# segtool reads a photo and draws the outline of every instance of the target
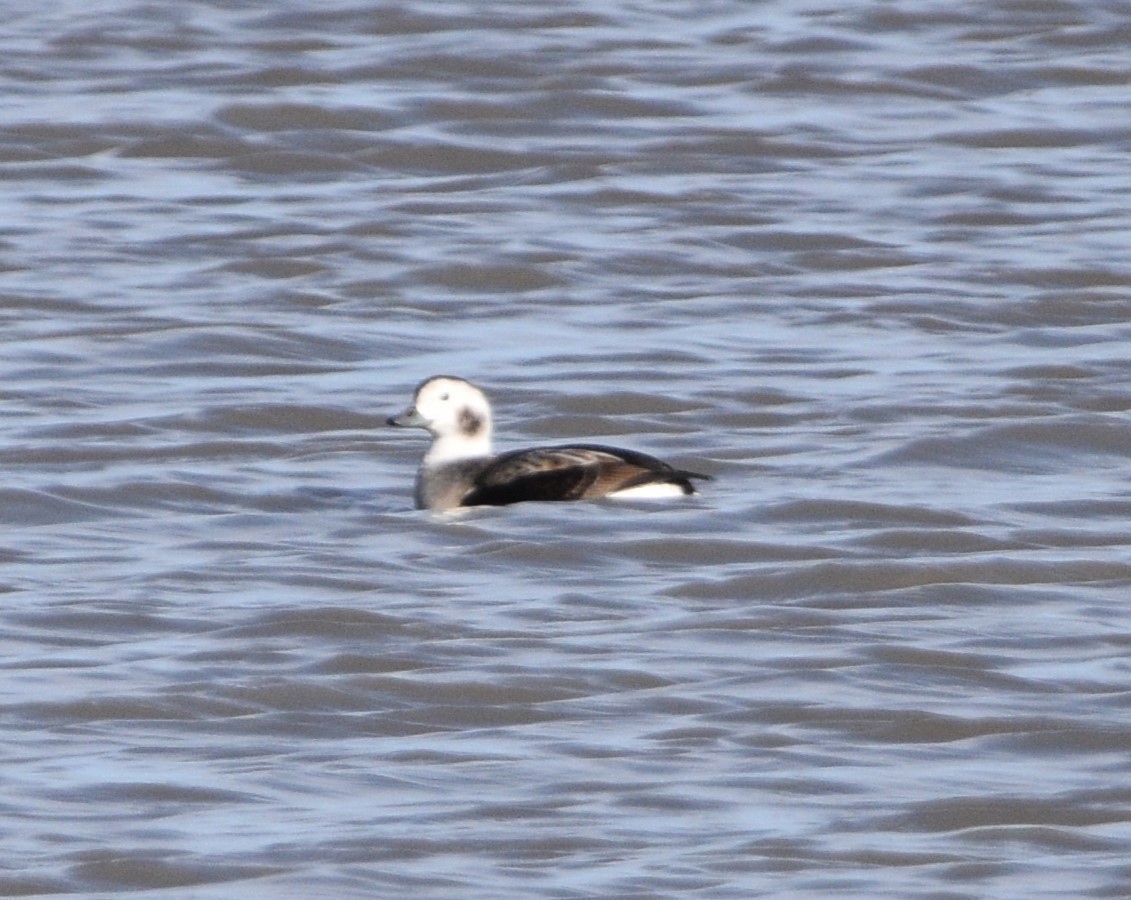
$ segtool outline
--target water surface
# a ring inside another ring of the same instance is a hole
[[[1131,891],[1129,541],[1131,216],[1126,207],[1128,5],[1044,1],[1022,4],[633,3],[274,4],[269,11],[193,0],[172,6],[61,2],[10,17],[0,41],[0,314],[3,318],[0,530],[3,895],[446,897],[1116,897]],[[443,520],[410,508],[421,437],[381,427],[426,375],[466,376],[491,392],[502,446],[581,440],[627,445],[715,475],[701,496],[677,503],[528,504]]]

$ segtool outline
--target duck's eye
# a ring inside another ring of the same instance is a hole
[[[440,395],[439,399],[442,401],[446,401],[450,398],[448,393],[444,393]]]

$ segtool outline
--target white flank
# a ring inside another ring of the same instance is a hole
[[[605,496],[614,499],[657,499],[684,496],[684,491],[679,485],[668,483],[650,483],[610,493]]]

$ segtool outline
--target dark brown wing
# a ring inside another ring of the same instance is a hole
[[[473,489],[463,498],[461,505],[502,505],[529,500],[562,501],[597,498],[616,491],[651,483],[671,483],[680,486],[686,494],[695,492],[688,478],[703,476],[677,470],[665,463],[648,455],[599,445],[571,445],[516,451],[499,456],[485,467],[476,478]]]
[[[662,477],[647,479],[641,483],[670,480],[676,483],[690,479],[713,480],[712,476],[686,470],[676,469],[669,464],[655,457],[636,451],[594,444],[572,444],[568,449],[586,450],[613,456],[628,464],[647,471],[656,476],[667,476],[666,480]],[[689,483],[688,488],[694,490]]]

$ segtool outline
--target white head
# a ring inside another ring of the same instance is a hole
[[[433,435],[434,441],[425,458],[425,464],[430,465],[468,458],[491,455],[492,426],[491,409],[486,397],[481,390],[463,379],[446,376],[435,376],[421,383],[417,388],[412,406],[399,416],[388,419],[390,425],[425,428]]]

